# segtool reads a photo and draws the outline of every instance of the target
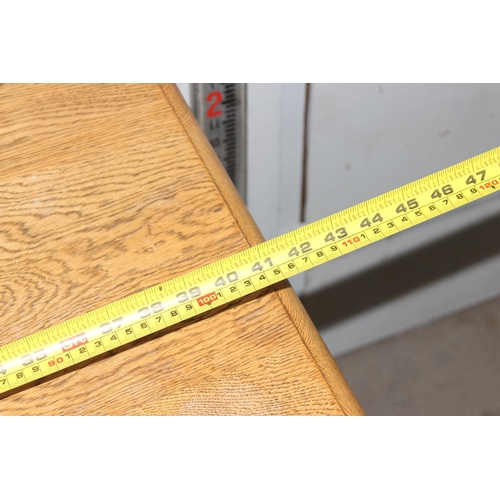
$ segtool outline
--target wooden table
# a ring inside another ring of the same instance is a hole
[[[1,345],[262,242],[263,238],[175,85],[6,85],[0,85],[0,268]],[[135,415],[171,414],[324,415],[362,414],[362,410],[293,290],[284,282],[190,323],[182,324],[84,366],[74,367],[54,378],[0,400],[0,414]]]

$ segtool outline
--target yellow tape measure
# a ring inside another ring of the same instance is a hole
[[[500,188],[500,147],[335,214],[186,274],[0,347],[0,395],[19,387],[198,315],[375,242],[488,195]]]

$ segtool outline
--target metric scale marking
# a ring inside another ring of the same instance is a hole
[[[319,265],[488,195],[500,189],[500,147],[288,233],[178,277],[0,347],[0,395],[79,363],[228,303]]]
[[[205,134],[228,174],[238,190],[242,199],[246,201],[246,112],[246,83],[193,83],[191,87],[193,99],[193,112]]]

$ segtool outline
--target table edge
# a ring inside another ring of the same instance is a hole
[[[199,155],[201,160],[235,220],[242,234],[251,247],[264,241],[264,238],[235,187],[205,136],[192,112],[175,84],[158,84],[165,98],[176,114],[183,128]],[[273,286],[284,308],[298,332],[304,344],[318,368],[331,392],[345,415],[361,415],[365,414],[343,375],[297,295],[287,280]]]

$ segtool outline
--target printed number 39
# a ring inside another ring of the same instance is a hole
[[[195,298],[201,295],[201,291],[199,287],[196,286],[188,290],[188,292],[184,291],[176,295],[179,303],[183,303],[191,298]]]

